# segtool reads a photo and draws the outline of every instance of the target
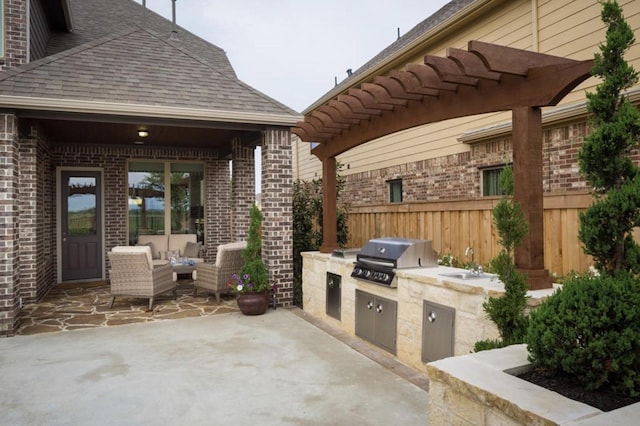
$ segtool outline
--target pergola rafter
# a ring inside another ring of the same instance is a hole
[[[376,76],[370,81],[349,89],[308,114],[292,131],[304,141],[320,143],[312,151],[323,163],[324,216],[322,252],[330,252],[337,247],[335,175],[335,157],[368,141],[409,128],[449,119],[485,113],[511,110],[513,115],[513,128],[515,199],[523,205],[530,227],[528,238],[516,254],[516,265],[529,274],[531,288],[550,286],[550,280],[545,279],[542,222],[542,139],[540,107],[555,105],[575,87],[589,77],[594,60],[579,61],[471,40],[465,50],[448,48],[446,58],[426,55],[423,64],[407,63],[403,69]]]

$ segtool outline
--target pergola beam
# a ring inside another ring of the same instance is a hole
[[[312,151],[323,162],[323,244],[320,251],[327,252],[337,248],[335,169],[335,157],[357,146],[380,137],[413,127],[449,119],[491,112],[513,111],[513,144],[515,187],[515,199],[523,205],[530,225],[529,233],[523,245],[516,254],[516,265],[528,274],[530,287],[535,288],[548,286],[548,275],[544,269],[544,251],[542,223],[542,133],[540,107],[555,105],[580,83],[590,76],[593,60],[580,61],[476,41],[469,41],[467,51],[449,48],[446,58],[425,55],[424,64],[407,63],[403,70],[394,70],[348,90],[312,112],[292,131],[306,141],[320,143]]]

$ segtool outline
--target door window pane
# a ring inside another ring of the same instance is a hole
[[[165,200],[164,165],[160,163],[141,163],[130,163],[128,182],[129,235],[130,243],[137,243],[138,235],[157,234],[164,234]]]
[[[171,166],[171,233],[182,233],[197,234],[199,241],[203,241],[203,232],[202,234],[204,216],[203,199],[204,190],[203,186],[204,182],[203,164],[177,163],[173,163]]]
[[[134,162],[129,162],[128,185],[129,237],[130,244],[136,244],[138,240],[138,235],[165,234],[196,234],[198,241],[204,241],[204,164],[196,163]],[[168,177],[165,171],[165,166],[168,173]],[[165,217],[168,221],[165,226]]]
[[[88,177],[70,177],[68,181],[68,191],[67,206],[68,212],[67,216],[68,220],[68,236],[83,236],[96,235],[96,178]]]

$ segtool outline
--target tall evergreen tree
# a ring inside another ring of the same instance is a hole
[[[640,133],[640,114],[622,92],[638,82],[638,73],[624,60],[624,54],[635,41],[634,35],[629,25],[625,22],[621,7],[614,1],[603,2],[602,19],[607,26],[606,43],[600,45],[600,53],[595,54],[595,64],[591,74],[604,79],[595,92],[587,94],[588,109],[592,116],[591,123],[594,130],[586,139],[579,155],[580,170],[593,189],[595,201],[580,217],[579,237],[584,246],[585,252],[594,258],[595,266],[602,274],[613,275],[620,271],[640,272],[640,248],[632,238],[631,231],[640,224],[640,177],[639,168],[633,164],[629,155],[632,148],[637,147]]]

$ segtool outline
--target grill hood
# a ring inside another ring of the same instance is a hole
[[[377,260],[395,269],[437,266],[437,256],[432,248],[432,240],[424,240],[388,237],[369,240],[357,256],[357,260],[373,261]]]
[[[437,266],[437,253],[432,250],[432,240],[423,240],[389,237],[369,240],[359,253],[351,277],[390,287],[396,287],[395,270],[405,268],[432,267]]]

